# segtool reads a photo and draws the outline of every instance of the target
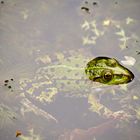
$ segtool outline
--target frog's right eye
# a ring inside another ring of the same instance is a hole
[[[112,80],[113,76],[113,74],[111,70],[104,70],[102,73],[103,80],[106,82],[110,82],[108,81]]]

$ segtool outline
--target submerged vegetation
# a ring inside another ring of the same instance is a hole
[[[22,134],[18,137],[19,139],[20,140],[42,140],[41,136],[37,134],[35,134],[34,129],[30,129],[29,131],[28,129],[28,133],[30,134],[26,135]]]
[[[12,109],[7,106],[3,104],[0,104],[0,129],[2,129],[14,124],[15,119],[16,121],[17,114],[13,111],[12,110]]]

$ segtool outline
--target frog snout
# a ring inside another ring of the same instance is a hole
[[[130,82],[134,79],[134,75],[130,70],[128,76],[127,74],[128,80],[128,82]]]

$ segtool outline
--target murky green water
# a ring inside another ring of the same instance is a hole
[[[17,139],[22,140],[108,140],[140,140],[140,129],[139,125],[140,113],[140,97],[139,93],[140,67],[140,42],[139,38],[140,34],[139,26],[140,22],[139,15],[140,0],[101,0],[95,1],[89,0],[85,1],[81,0],[41,0],[32,0],[28,1],[24,0],[5,0],[0,2],[0,140],[13,140]],[[80,68],[84,68],[87,62],[97,56],[105,56],[115,58],[134,73],[135,79],[129,84],[122,86],[112,86],[108,87],[96,86],[90,82],[85,86],[83,77],[78,73]],[[111,115],[119,118],[112,121]],[[79,78],[81,85],[75,81]],[[98,101],[94,100],[94,95],[97,97]],[[80,66],[76,64],[80,61]],[[67,79],[68,75],[72,79]],[[70,72],[74,69],[74,73]]]

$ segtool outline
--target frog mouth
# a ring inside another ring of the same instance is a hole
[[[127,81],[123,83],[128,83],[132,81],[134,78],[134,74],[130,71],[129,70],[128,74],[121,74],[123,78],[124,77],[126,80]],[[119,74],[116,74],[116,77],[118,75],[119,77]]]
[[[119,79],[119,81],[120,83],[116,83],[116,85],[121,84],[122,84],[131,82],[134,78],[134,74],[130,71],[128,71],[128,74],[116,74],[114,75],[119,77],[121,75],[122,78],[123,76],[126,80],[126,82],[123,82],[121,83]],[[99,79],[103,77],[99,76],[97,77],[95,77],[91,80],[98,82]]]
[[[122,74],[122,78],[123,76],[126,80],[125,84],[126,83],[127,83],[131,82],[134,78],[134,74],[130,71],[128,71],[128,74]]]

